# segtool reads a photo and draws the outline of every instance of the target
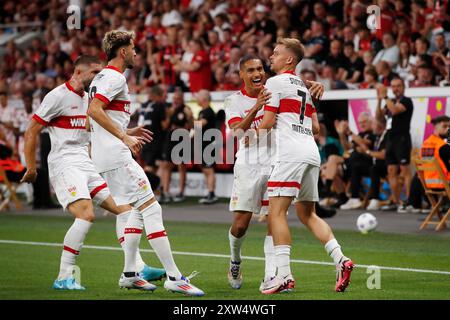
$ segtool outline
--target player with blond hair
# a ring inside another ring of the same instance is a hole
[[[273,128],[276,144],[273,166],[268,183],[269,209],[268,222],[274,244],[277,276],[265,282],[262,293],[269,294],[293,290],[295,281],[292,275],[290,265],[291,238],[286,215],[289,206],[294,202],[298,217],[324,246],[328,254],[332,257],[337,269],[336,291],[340,292],[344,291],[350,282],[350,275],[354,266],[353,262],[342,253],[340,245],[335,238],[329,225],[315,214],[315,202],[319,201],[318,190],[318,183],[320,167],[320,155],[313,135],[319,132],[319,124],[317,114],[311,96],[304,83],[294,72],[296,66],[304,57],[304,48],[299,40],[291,38],[283,38],[278,40],[277,44],[270,58],[271,69],[277,75],[267,80],[266,87],[271,94],[270,100],[265,107],[264,116],[258,130],[260,135]]]

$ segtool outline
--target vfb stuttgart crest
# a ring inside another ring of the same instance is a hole
[[[68,191],[72,197],[76,196],[76,187],[74,186],[70,186],[68,189]]]

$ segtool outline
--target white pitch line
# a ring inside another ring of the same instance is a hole
[[[369,265],[357,264],[356,267],[367,268],[372,267],[376,267],[380,269],[386,270],[423,273],[439,274],[446,275],[450,275],[450,271],[432,270],[422,269],[381,266]],[[34,242],[28,241],[0,240],[0,244],[9,244],[28,245],[39,246],[58,247],[62,247],[61,243]],[[229,255],[209,253],[188,252],[174,251],[173,250],[173,254],[178,255],[209,257],[224,258],[229,259]],[[83,249],[109,250],[110,251],[122,251],[122,248],[118,247],[104,246],[87,245],[83,245]],[[306,260],[292,259],[291,262],[296,263],[334,266],[334,263],[329,262]],[[241,257],[248,260],[254,260],[263,261],[266,260],[262,257],[246,256]],[[140,249],[141,252],[147,252],[154,253],[154,250],[148,249]]]

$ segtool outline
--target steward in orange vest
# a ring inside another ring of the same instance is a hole
[[[432,120],[434,127],[434,133],[425,140],[421,148],[421,158],[425,160],[435,158],[437,159],[448,181],[450,181],[450,146],[446,140],[448,137],[448,131],[450,127],[450,118],[446,116],[440,116]],[[427,187],[435,189],[443,189],[444,186],[439,178],[438,171],[425,171],[424,176]]]

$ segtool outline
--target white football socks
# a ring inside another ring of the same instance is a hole
[[[124,267],[123,272],[138,272],[142,269],[138,269],[136,264],[138,248],[140,242],[141,234],[143,230],[142,225],[142,216],[140,212],[136,210],[131,210],[124,229],[124,238],[125,240],[122,244],[123,249],[125,254],[125,263]]]
[[[291,246],[289,245],[276,245],[275,247],[274,245],[275,253],[275,258],[277,270],[277,275],[282,278],[283,278],[291,274],[290,263],[290,252]]]
[[[337,265],[343,261],[347,260],[349,258],[346,258],[343,254],[341,250],[341,246],[338,243],[336,239],[332,239],[325,244],[325,250],[327,251],[328,255],[330,255],[336,265]]]
[[[60,269],[58,277],[58,280],[66,279],[72,276],[74,266],[76,262],[76,258],[79,254],[83,244],[85,238],[92,224],[91,222],[84,220],[76,218],[74,222],[67,232],[63,243],[64,247],[62,252],[60,264]]]
[[[230,246],[231,256],[231,261],[236,262],[241,262],[241,247],[243,242],[245,238],[245,235],[239,238],[237,238],[231,234],[231,229],[230,229],[228,234]]]
[[[265,238],[264,244],[265,264],[265,275],[264,279],[265,281],[270,279],[276,275],[276,268],[275,253],[275,249],[273,244],[273,240],[272,236],[267,235]]]
[[[158,202],[154,202],[149,206],[141,211],[144,222],[147,238],[154,251],[155,251],[166,272],[168,277],[172,277],[177,280],[181,279],[182,274],[181,274],[174,261],[169,241],[162,220],[162,208]]]
[[[126,226],[128,220],[132,211],[133,210],[131,210],[122,213],[116,216],[116,232],[118,240],[122,247],[125,253],[124,243],[125,237],[124,238],[124,233]],[[142,258],[139,249],[139,245],[136,250],[136,269],[139,273],[144,267],[145,263]],[[143,222],[141,222],[140,230],[141,229],[142,231],[143,227]],[[135,218],[139,217],[137,215],[133,217]]]

